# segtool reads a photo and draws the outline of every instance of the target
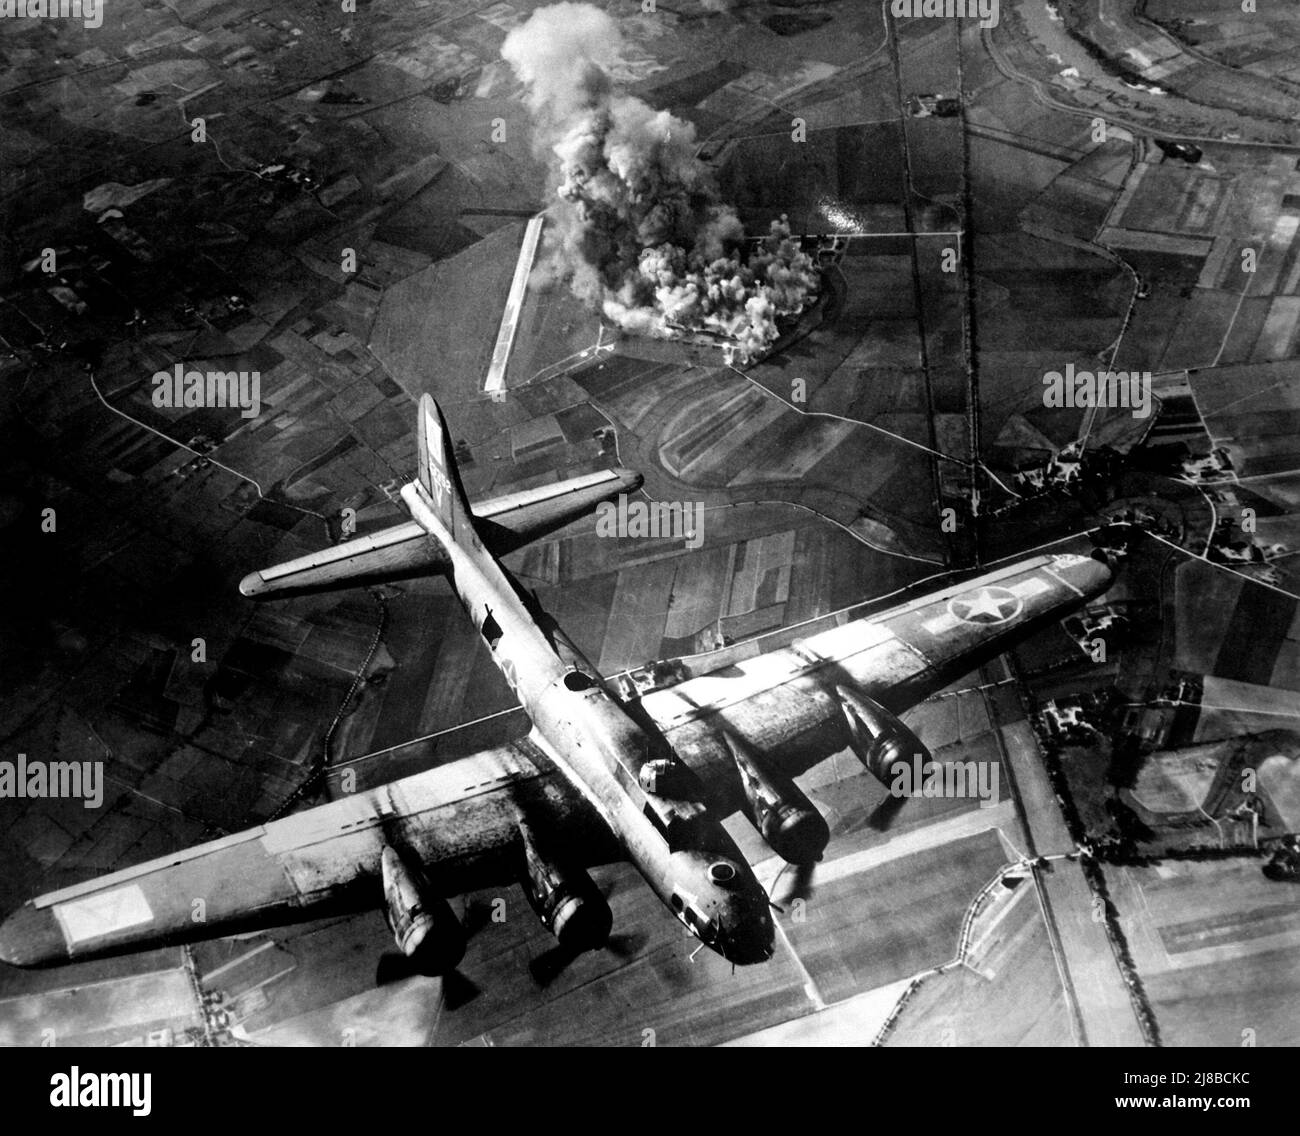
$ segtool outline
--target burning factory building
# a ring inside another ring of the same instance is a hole
[[[819,290],[818,264],[782,219],[772,221],[770,232],[756,240],[748,238],[733,208],[720,201],[710,169],[697,157],[694,126],[619,89],[610,74],[619,69],[624,47],[615,20],[589,4],[565,2],[540,9],[506,36],[501,53],[525,86],[538,144],[553,165],[556,199],[537,271],[546,280],[561,282],[620,329],[644,336],[715,343],[731,361],[747,363],[770,351],[787,328],[816,301]]]

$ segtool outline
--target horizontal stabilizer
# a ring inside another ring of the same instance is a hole
[[[415,522],[408,521],[397,525],[251,573],[240,582],[240,591],[246,596],[259,599],[284,597],[386,582],[437,573],[445,568],[448,558],[442,547]]]
[[[240,582],[240,592],[254,599],[275,599],[408,579],[443,572],[449,562],[445,549],[416,522],[410,520],[249,574]],[[504,556],[591,513],[600,502],[634,491],[643,481],[639,473],[617,467],[486,501],[472,507],[477,529],[486,547],[496,556]]]

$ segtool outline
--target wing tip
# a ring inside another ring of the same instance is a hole
[[[255,571],[248,574],[241,579],[238,586],[240,592],[244,597],[257,598],[264,594],[267,589],[267,582],[260,571]]]
[[[70,961],[65,940],[51,909],[37,907],[29,901],[0,922],[0,961],[10,966],[25,969],[41,968]]]
[[[620,466],[614,468],[614,472],[620,483],[620,491],[630,494],[641,488],[644,483],[644,475],[638,471]]]

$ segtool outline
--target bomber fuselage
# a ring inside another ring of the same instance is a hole
[[[743,856],[705,803],[698,781],[676,758],[663,738],[634,721],[570,644],[544,627],[507,573],[473,533],[448,534],[424,487],[413,481],[401,493],[414,518],[442,541],[450,558],[449,581],[534,726],[533,739],[602,816],[650,887],[697,938],[731,961],[743,964],[764,961],[774,953],[774,931],[767,896]]]

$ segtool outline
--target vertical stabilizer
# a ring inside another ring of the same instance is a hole
[[[454,458],[449,449],[449,436],[445,419],[435,400],[427,393],[420,398],[418,410],[418,442],[419,482],[429,496],[436,515],[453,539],[459,542],[469,542],[474,530],[472,518]]]

